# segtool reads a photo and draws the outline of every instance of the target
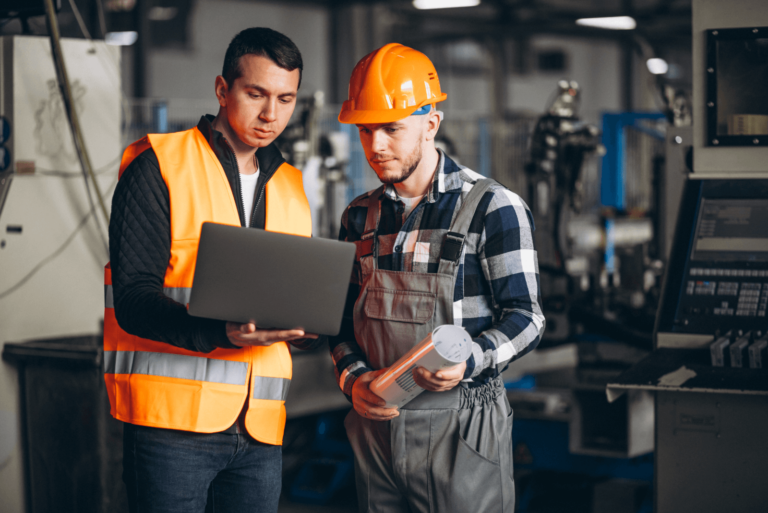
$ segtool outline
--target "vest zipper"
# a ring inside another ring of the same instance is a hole
[[[244,218],[245,222],[246,220],[245,227],[249,227],[250,223],[248,219],[245,218],[246,214],[244,209],[245,205],[243,193],[243,188],[241,180],[239,174],[240,176],[239,169],[238,172],[238,180],[240,184],[240,195],[241,203],[243,207]]]
[[[261,201],[262,196],[266,186],[267,181],[265,180],[264,180],[262,185],[260,188],[256,202],[254,205],[251,215],[251,219],[250,222],[252,223],[256,212]]]
[[[240,178],[239,165],[237,161],[236,155],[230,144],[226,138],[222,138],[225,142],[235,163],[237,173],[236,175],[239,192],[240,200],[240,207],[243,212],[244,227],[249,227],[249,222],[246,218],[244,197],[243,196],[243,190],[242,183]]]
[[[246,220],[246,215],[244,209],[245,205],[243,196],[242,185],[240,178],[239,165],[235,153],[227,139],[223,138],[227,145],[229,150],[235,161],[237,173],[237,180],[240,196],[240,201],[243,212],[243,218],[246,222],[245,227],[250,227],[253,223],[256,214],[265,190],[267,182],[274,172],[274,171],[268,175],[263,175],[263,183],[258,192],[258,196],[254,199],[256,200],[253,206],[250,218]]]
[[[242,434],[245,427],[245,415],[249,408],[249,400],[251,385],[251,365],[249,365],[248,379],[246,385],[246,399],[237,418],[234,423],[236,434]],[[245,207],[242,183],[240,178],[239,165],[237,161],[236,154],[227,140],[223,138],[226,143],[235,163],[237,174],[237,182],[239,190],[240,202],[240,207],[243,212],[243,217],[246,229],[248,226],[245,214]],[[253,356],[249,346],[249,355],[252,362]],[[243,425],[241,427],[241,417]]]

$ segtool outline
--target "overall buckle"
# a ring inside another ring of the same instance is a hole
[[[446,237],[441,250],[441,259],[447,260],[456,263],[458,262],[461,256],[463,248],[465,237],[463,234],[454,232],[447,232]]]

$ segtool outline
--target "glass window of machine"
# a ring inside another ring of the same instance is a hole
[[[765,86],[768,82],[768,27],[755,28],[723,29],[708,31],[707,83],[708,145],[713,146],[761,146],[768,145],[768,91]]]

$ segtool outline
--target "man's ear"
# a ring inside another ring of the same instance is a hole
[[[220,75],[215,78],[215,93],[217,97],[219,103],[221,107],[226,107],[226,96],[228,92],[228,85],[226,81],[223,76]]]
[[[427,118],[426,122],[425,137],[427,141],[434,140],[438,131],[441,121],[441,115],[433,108],[426,116]]]

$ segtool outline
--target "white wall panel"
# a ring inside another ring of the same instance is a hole
[[[8,143],[13,162],[26,161],[34,163],[36,174],[14,176],[0,221],[0,344],[39,338],[98,333],[103,315],[103,267],[109,258],[92,216],[87,218],[90,208],[66,116],[56,84],[49,41],[45,38],[15,36],[0,39],[0,113],[11,123],[11,138]],[[76,103],[86,144],[108,206],[112,187],[116,181],[120,152],[120,59],[118,49],[101,43],[64,39],[62,45],[70,80],[79,98]],[[1,361],[0,371],[0,511],[11,513],[24,512],[18,376],[15,367]],[[21,226],[21,233],[7,232],[7,226]],[[20,282],[37,268],[36,272],[25,283]],[[74,234],[67,246],[63,245]]]

